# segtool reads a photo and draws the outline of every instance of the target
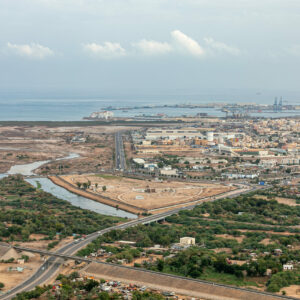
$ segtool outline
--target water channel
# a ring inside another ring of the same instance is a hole
[[[114,216],[125,217],[133,219],[138,217],[131,213],[103,204],[81,196],[74,194],[63,188],[59,186],[54,184],[50,179],[44,177],[30,178],[25,176],[29,176],[35,175],[34,170],[46,163],[50,162],[50,160],[46,160],[27,164],[19,165],[15,165],[11,167],[7,174],[0,174],[0,179],[5,177],[9,175],[18,174],[24,175],[26,181],[36,187],[40,184],[40,188],[46,192],[50,193],[58,198],[65,200],[69,202],[73,205],[81,208],[90,210],[100,214]],[[62,160],[73,159],[79,157],[79,155],[75,153],[71,153],[69,156],[61,158],[55,160]]]

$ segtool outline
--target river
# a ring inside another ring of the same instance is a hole
[[[127,212],[122,210],[119,210],[113,207],[103,204],[81,196],[74,194],[63,188],[53,183],[50,179],[46,178],[27,178],[25,180],[37,188],[39,182],[41,186],[41,189],[49,193],[50,193],[58,198],[65,200],[69,202],[73,205],[81,208],[90,210],[96,212],[100,214],[115,216],[131,218],[136,218],[136,215]]]
[[[34,170],[47,163],[51,161],[50,160],[47,160],[43,161],[39,161],[27,164],[16,165],[12,166],[8,172],[6,173],[9,175],[20,174],[24,176],[30,176],[35,175]],[[65,160],[77,158],[80,156],[76,153],[70,153],[68,156],[60,158],[55,159],[55,161]]]
[[[40,188],[46,192],[50,193],[58,198],[65,200],[69,202],[73,205],[81,208],[93,211],[100,214],[114,216],[132,218],[130,219],[137,218],[137,216],[131,213],[103,204],[81,196],[72,193],[61,187],[54,184],[50,179],[42,177],[38,178],[25,178],[26,181],[36,187],[40,184]],[[15,165],[11,167],[7,174],[0,174],[0,179],[5,177],[9,175],[18,174],[25,176],[30,176],[35,175],[34,170],[46,163],[50,162],[50,160],[46,160],[27,164],[19,165]],[[62,160],[73,159],[79,157],[79,155],[75,153],[71,153],[71,154],[65,157],[56,159],[57,160]]]

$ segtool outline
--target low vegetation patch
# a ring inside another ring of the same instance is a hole
[[[47,235],[45,236],[52,240],[57,234],[61,238],[75,234],[88,234],[110,226],[122,220],[121,218],[106,216],[99,214],[73,206],[69,202],[57,198],[51,194],[45,192],[32,186],[23,180],[22,176],[10,176],[0,180],[0,196],[2,200],[0,202],[0,239],[11,241],[17,240],[28,241],[31,233]]]
[[[256,286],[273,292],[278,291],[283,287],[297,283],[299,279],[300,237],[299,230],[292,225],[300,223],[300,210],[298,206],[291,206],[283,204],[271,199],[262,199],[252,194],[248,194],[231,199],[225,199],[204,203],[191,210],[185,210],[166,218],[163,224],[153,223],[147,226],[141,225],[123,230],[115,230],[105,234],[92,242],[77,254],[87,256],[101,249],[102,253],[110,253],[106,261],[116,262],[121,259],[132,263],[136,266],[156,271],[196,278],[227,284],[239,286]],[[178,248],[179,239],[184,236],[195,238],[195,246]],[[293,264],[294,271],[283,272],[284,264]],[[148,259],[150,251],[154,251],[160,257]],[[134,242],[130,245],[117,245],[120,240]],[[106,245],[114,243],[111,247]],[[155,244],[160,246],[154,248]]]

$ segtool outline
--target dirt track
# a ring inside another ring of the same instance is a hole
[[[274,296],[263,295],[236,289],[230,289],[225,287],[193,281],[189,281],[184,279],[179,278],[169,277],[163,274],[148,273],[140,270],[127,269],[116,266],[114,266],[92,263],[86,267],[83,271],[84,274],[101,279],[101,278],[109,280],[118,280],[123,282],[141,285],[145,285],[154,289],[170,291],[180,294],[207,299],[218,300],[227,300],[231,299],[248,300],[252,299],[259,300],[279,300]]]
[[[105,174],[83,174],[81,175],[70,175],[60,176],[60,178],[74,187],[77,188],[77,184],[90,183],[90,187],[85,190],[90,194],[99,198],[107,198],[117,203],[121,203],[130,207],[134,207],[146,211],[155,211],[159,209],[164,209],[170,207],[189,204],[204,198],[213,196],[234,190],[236,188],[215,183],[198,183],[173,181],[169,181],[141,180]],[[105,185],[105,191],[101,190]]]

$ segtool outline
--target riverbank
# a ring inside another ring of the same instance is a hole
[[[67,156],[61,157],[54,159],[50,160],[38,161],[32,163],[26,164],[14,165],[8,170],[7,174],[10,175],[20,174],[24,176],[29,176],[36,175],[34,171],[40,167],[50,162],[60,161],[65,160],[69,160],[80,157],[80,155],[76,153],[71,153]]]
[[[97,213],[103,215],[113,216],[131,219],[137,218],[136,215],[120,209],[116,209],[116,208],[109,205],[106,205],[97,201],[87,198],[71,192],[60,186],[55,184],[49,178],[45,178],[39,177],[41,178],[26,178],[25,180],[35,187],[40,189],[46,192],[51,194],[57,198],[66,200],[74,206],[89,210]]]
[[[89,192],[78,188],[72,185],[60,177],[58,176],[48,176],[49,179],[55,184],[69,191],[70,192],[81,196],[101,203],[132,213],[138,215],[138,214],[147,213],[147,210],[131,205],[114,200],[107,197],[105,197],[93,194]]]

